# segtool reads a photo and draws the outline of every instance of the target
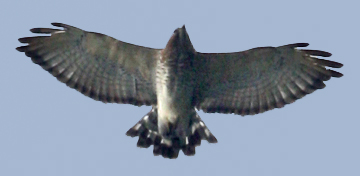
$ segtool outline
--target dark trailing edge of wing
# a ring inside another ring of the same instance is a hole
[[[305,74],[312,80],[312,84],[308,83],[305,88],[295,87],[291,87],[296,90],[296,94],[293,94],[287,87],[283,88],[292,94],[287,95],[286,99],[281,96],[278,92],[272,92],[271,99],[275,101],[268,103],[264,103],[263,106],[256,106],[251,108],[241,109],[235,107],[223,106],[215,103],[214,106],[201,106],[201,104],[196,105],[197,109],[201,109],[207,113],[232,113],[242,115],[252,115],[260,113],[276,108],[282,108],[284,105],[289,104],[302,97],[313,92],[318,89],[321,89],[325,87],[324,81],[328,81],[332,77],[338,78],[343,76],[343,74],[339,72],[327,68],[325,67],[340,68],[344,65],[343,64],[329,60],[321,59],[312,56],[330,57],[332,54],[328,52],[317,50],[299,50],[307,56],[303,59],[309,59],[314,66],[310,67],[305,65],[304,66],[308,67]],[[288,47],[292,48],[301,47],[305,47],[309,45],[308,43],[297,43],[281,46],[278,48]]]
[[[88,85],[81,85],[84,84],[76,80],[68,79],[63,79],[65,71],[60,72],[56,66],[51,66],[49,59],[45,60],[43,55],[39,54],[39,50],[47,45],[42,44],[52,36],[36,36],[34,37],[25,37],[17,39],[21,43],[28,44],[28,45],[17,47],[16,50],[20,52],[24,52],[26,56],[30,57],[34,63],[40,65],[44,69],[50,73],[60,81],[64,83],[68,86],[77,90],[87,96],[94,99],[94,100],[101,101],[105,103],[118,103],[131,104],[139,106],[144,105],[150,105],[154,103],[146,100],[140,101],[134,98],[128,97],[121,97],[107,95],[102,93],[98,90],[94,90],[90,87],[91,88],[85,87]],[[60,23],[51,23],[53,26],[62,27],[65,29],[63,30],[59,29],[43,28],[36,28],[30,29],[31,32],[39,34],[52,34],[58,32],[65,31],[71,28],[77,29],[82,31],[82,30],[72,26]]]

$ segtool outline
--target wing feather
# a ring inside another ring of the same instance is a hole
[[[107,102],[126,103],[137,105],[150,105],[156,103],[156,98],[154,80],[156,58],[159,57],[159,50],[138,46],[123,42],[102,34],[84,31],[66,24],[58,23],[51,23],[55,26],[64,28],[65,29],[37,28],[29,30],[34,33],[45,34],[51,34],[51,36],[41,36],[20,38],[19,41],[28,45],[16,48],[18,51],[23,52],[35,63],[39,65],[50,73],[60,81],[77,90],[85,95],[97,100],[107,103]]]
[[[330,57],[330,53],[324,51],[314,50],[299,50],[295,47],[307,47],[308,43],[297,43],[276,47],[266,47],[256,48],[242,52],[232,53],[198,53],[196,57],[199,63],[198,65],[202,65],[199,69],[199,96],[196,103],[197,108],[206,112],[231,113],[245,115],[261,113],[276,108],[280,108],[287,104],[291,103],[314,91],[325,87],[324,81],[328,80],[332,77],[340,77],[344,75],[328,68],[327,67],[339,68],[343,66],[341,63],[317,58],[317,56]]]

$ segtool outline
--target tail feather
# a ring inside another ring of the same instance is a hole
[[[183,139],[180,137],[174,137],[170,139],[165,138],[158,132],[157,121],[157,109],[153,108],[150,112],[145,115],[140,121],[127,131],[126,135],[133,137],[139,136],[139,139],[136,145],[141,148],[147,148],[154,144],[153,154],[156,156],[161,155],[165,158],[177,158],[180,150],[182,150],[185,155],[190,156],[195,155],[195,147],[201,145],[201,140],[206,140],[210,143],[217,143],[217,140],[213,134],[209,130],[204,123],[200,118],[196,112],[194,114],[191,118],[189,127],[191,132]]]

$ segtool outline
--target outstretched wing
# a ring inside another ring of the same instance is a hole
[[[336,62],[316,58],[315,56],[329,57],[331,54],[327,52],[314,50],[297,50],[296,47],[307,47],[308,43],[298,43],[277,47],[268,47],[256,48],[242,52],[234,53],[213,53],[215,54],[198,53],[197,58],[201,66],[202,65],[199,78],[200,83],[198,92],[200,96],[197,101],[197,108],[201,109],[205,112],[232,113],[244,115],[261,113],[276,108],[280,108],[314,91],[325,87],[324,81],[328,80],[332,77],[339,77],[344,76],[340,73],[326,68],[327,67],[339,68],[344,65]]]
[[[52,25],[63,28],[65,30],[44,28],[36,28],[29,30],[34,33],[38,33],[51,34],[51,36],[42,36],[19,38],[20,43],[28,43],[28,45],[16,48],[18,51],[23,52],[32,59],[33,62],[39,65],[53,75],[60,81],[71,87],[92,98],[104,102],[127,103],[137,105],[148,105],[156,103],[155,84],[154,78],[156,59],[159,55],[160,50],[138,46],[123,42],[102,34],[84,31],[80,29],[67,25],[58,23],[52,23]]]

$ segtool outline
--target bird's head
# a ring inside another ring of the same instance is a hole
[[[187,32],[184,24],[181,28],[177,28],[174,32],[163,51],[163,56],[165,56],[164,59],[173,58],[177,57],[180,54],[191,54],[195,53],[195,49],[194,49]]]

